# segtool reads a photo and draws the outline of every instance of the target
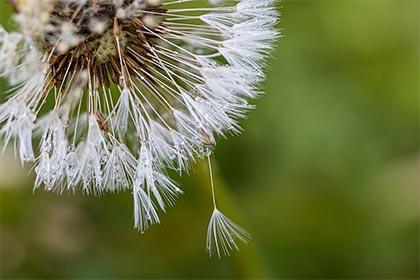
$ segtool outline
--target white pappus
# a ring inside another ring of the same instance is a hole
[[[10,32],[0,26],[0,77],[8,79],[11,88],[0,107],[0,135],[4,143],[13,143],[22,162],[35,162],[35,188],[43,188],[48,191],[80,191],[93,195],[124,190],[132,190],[134,205],[134,226],[141,232],[160,222],[159,213],[174,205],[177,199],[183,192],[166,172],[171,169],[179,173],[187,172],[190,163],[200,158],[207,158],[211,174],[210,156],[216,143],[216,136],[224,137],[242,132],[238,123],[253,106],[249,101],[260,96],[259,84],[264,78],[265,62],[279,34],[274,27],[279,18],[273,0],[29,0],[12,0],[18,31]],[[212,175],[211,183],[214,208],[208,228],[207,247],[210,256],[229,255],[230,250],[239,248],[238,242],[248,242],[249,234],[217,209]]]

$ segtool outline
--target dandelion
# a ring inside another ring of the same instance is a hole
[[[207,157],[211,171],[210,157],[215,145],[216,136],[226,136],[242,132],[238,122],[253,106],[248,101],[259,96],[258,84],[264,79],[264,63],[278,34],[274,28],[277,18],[273,0],[228,0],[224,1],[180,0],[15,0],[9,1],[16,10],[15,19],[20,32],[8,32],[0,27],[0,76],[7,78],[11,87],[7,99],[0,106],[0,135],[6,144],[12,142],[22,162],[35,162],[36,187],[59,192],[80,190],[88,194],[99,194],[124,190],[132,190],[134,205],[134,225],[141,233],[152,225],[160,222],[158,213],[174,205],[182,191],[166,172],[169,168],[181,173],[188,170],[189,163],[198,158]],[[213,180],[211,176],[214,209],[208,229],[207,246],[210,255],[228,255],[231,249],[238,249],[238,242],[248,242],[249,234],[219,211],[216,202]]]

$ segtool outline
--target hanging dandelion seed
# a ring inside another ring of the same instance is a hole
[[[211,174],[210,156],[215,145],[215,137],[241,132],[238,122],[253,106],[246,101],[260,95],[256,85],[263,79],[264,58],[268,55],[277,34],[273,27],[277,19],[273,0],[212,1],[190,0],[10,0],[16,11],[15,17],[21,32],[7,32],[0,27],[0,75],[6,77],[13,87],[10,94],[0,107],[0,134],[5,143],[13,142],[22,162],[35,162],[36,181],[34,187],[59,192],[80,190],[87,194],[98,194],[128,190],[132,190],[134,205],[134,225],[141,233],[159,221],[158,213],[174,205],[182,191],[165,171],[171,168],[181,173],[188,168],[188,163],[197,158],[207,157]],[[212,175],[211,185],[214,208],[208,228],[207,249],[210,256],[228,255],[230,250],[239,249],[238,244],[249,240],[249,234],[224,215],[217,207]],[[39,142],[39,149],[35,153],[33,139]]]

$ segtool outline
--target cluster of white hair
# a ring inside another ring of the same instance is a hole
[[[12,86],[12,93],[0,107],[0,134],[7,143],[12,141],[23,162],[36,162],[36,187],[60,192],[81,189],[86,193],[96,194],[132,189],[134,201],[134,225],[142,232],[159,221],[158,211],[173,205],[182,191],[166,174],[168,168],[182,172],[188,168],[188,163],[196,158],[209,157],[215,144],[215,136],[241,132],[238,122],[252,106],[247,101],[259,95],[258,85],[264,77],[264,60],[268,55],[278,34],[274,27],[278,16],[274,6],[275,0],[235,0],[219,1],[176,0],[15,0],[16,20],[20,27],[20,32],[8,32],[0,27],[0,75],[7,78]],[[211,255],[229,254],[229,249],[237,249],[236,241],[247,242],[248,234],[221,213],[214,202],[214,210],[208,229],[207,248]],[[32,138],[39,140],[39,152],[34,152]]]

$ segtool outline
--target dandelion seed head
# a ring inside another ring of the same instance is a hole
[[[227,0],[223,1],[173,0],[14,0],[13,5],[16,11],[15,20],[19,27],[19,32],[9,32],[0,27],[0,75],[7,78],[14,89],[0,108],[0,135],[5,143],[12,143],[23,162],[35,162],[36,187],[59,192],[80,190],[88,194],[132,190],[134,203],[134,226],[141,232],[160,221],[158,213],[174,205],[182,191],[168,175],[167,170],[172,169],[182,174],[195,159],[212,155],[218,135],[224,137],[242,132],[238,122],[254,106],[248,101],[259,96],[258,84],[264,79],[265,58],[269,55],[278,33],[274,28],[277,18],[273,0]],[[218,210],[212,215],[208,246],[217,248],[217,256],[237,247],[234,239],[244,241],[247,235]]]

